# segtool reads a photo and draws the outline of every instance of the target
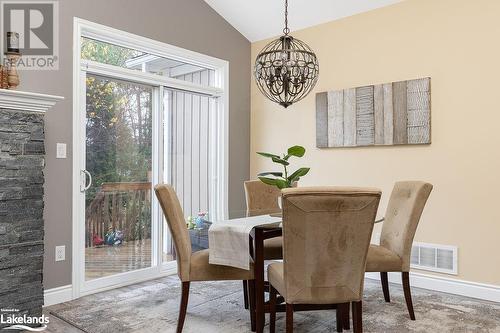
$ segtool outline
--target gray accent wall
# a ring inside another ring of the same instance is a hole
[[[250,116],[250,42],[244,37],[202,0],[150,0],[146,1],[130,0],[61,0],[59,4],[59,28],[60,69],[56,71],[22,71],[20,90],[65,96],[64,100],[46,113],[46,140],[45,227],[44,287],[48,289],[71,284],[72,210],[72,80],[73,17],[78,17],[174,45],[223,59],[230,62],[229,145],[229,210],[243,210],[245,206],[243,182],[249,178]],[[68,144],[68,159],[56,159],[56,142],[64,142]],[[55,263],[55,245],[66,245],[66,261]]]

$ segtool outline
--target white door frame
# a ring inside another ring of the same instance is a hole
[[[81,185],[85,180],[81,173],[85,166],[86,104],[85,91],[86,87],[85,78],[88,73],[145,84],[153,87],[153,131],[153,184],[159,183],[163,178],[162,170],[157,167],[163,159],[163,153],[160,141],[163,130],[162,108],[160,106],[164,87],[204,94],[210,96],[218,97],[217,112],[222,118],[219,130],[214,135],[214,144],[217,144],[221,152],[214,164],[222,167],[212,168],[214,180],[217,185],[212,194],[217,207],[213,207],[215,211],[223,212],[221,218],[226,218],[228,214],[228,147],[229,63],[226,61],[118,30],[78,18],[74,18],[73,49],[73,159],[72,224],[73,228],[72,245],[72,280],[73,298],[109,289],[175,273],[177,269],[175,262],[162,263],[162,215],[153,194],[152,203],[152,213],[158,212],[158,216],[153,216],[152,235],[157,236],[152,239],[152,267],[89,281],[85,281],[85,201],[80,189]],[[86,37],[176,60],[214,70],[216,74],[216,87],[205,87],[197,84],[114,66],[81,59],[81,37]]]

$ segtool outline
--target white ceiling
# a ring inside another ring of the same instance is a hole
[[[252,42],[279,35],[282,32],[284,23],[284,0],[204,0],[248,39]],[[389,5],[402,1],[403,0],[289,0],[289,26],[292,32],[301,29],[345,17],[364,12]]]

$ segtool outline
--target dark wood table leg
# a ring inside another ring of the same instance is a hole
[[[264,328],[265,323],[264,300],[264,239],[263,230],[259,228],[254,228],[254,260],[255,282],[255,297],[256,319],[256,333],[262,333]]]
[[[249,295],[249,301],[251,317],[251,331],[254,332],[256,331],[256,321],[255,300],[255,280],[250,281],[252,282],[249,281],[249,287],[248,291]],[[249,239],[249,249],[250,255],[254,260],[254,235],[255,234],[251,233]]]
[[[255,280],[250,280],[248,281],[249,293],[249,305],[251,324],[251,331],[254,332],[256,331],[255,312]]]

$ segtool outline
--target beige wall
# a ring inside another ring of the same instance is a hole
[[[442,244],[457,245],[459,249],[459,279],[500,285],[500,264],[498,255],[500,251],[500,213],[498,196],[500,161],[499,146],[500,142],[498,97],[500,89],[500,0],[408,0],[398,4],[296,32],[292,35],[305,41],[316,51],[320,62],[320,79],[314,91],[304,100],[286,110],[264,98],[253,83],[251,95],[251,179],[258,172],[274,168],[266,159],[256,156],[255,151],[279,152],[294,144],[304,145],[307,150],[306,157],[295,166],[311,166],[311,173],[301,180],[303,185],[367,185],[380,187],[384,192],[380,210],[384,210],[393,184],[396,180],[417,179],[430,181],[435,187],[422,218],[416,237],[417,241]],[[425,146],[319,149],[315,148],[315,92],[416,78],[432,76],[432,145]],[[252,44],[252,60],[267,42],[262,41]]]
[[[49,111],[46,116],[46,144],[47,156],[45,173],[46,177],[45,194],[45,243],[44,284],[46,289],[71,284],[71,254],[72,220],[71,197],[72,181],[72,77],[73,17],[78,17],[226,60],[230,61],[229,152],[229,206],[231,210],[244,210],[244,192],[241,183],[249,177],[249,138],[250,74],[248,70],[250,51],[250,42],[237,31],[202,0],[150,0],[146,1],[132,0],[59,0],[60,20],[59,25],[60,71],[25,71],[21,73],[21,90],[65,96],[65,100]],[[66,142],[68,146],[68,159],[55,159],[56,142]],[[55,245],[66,245],[66,261],[54,262]]]

